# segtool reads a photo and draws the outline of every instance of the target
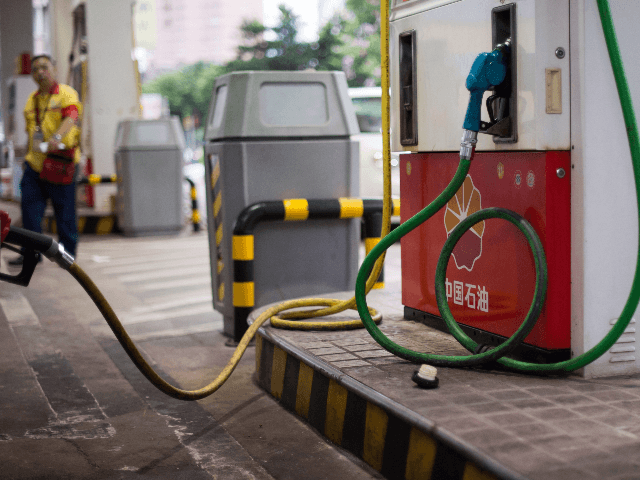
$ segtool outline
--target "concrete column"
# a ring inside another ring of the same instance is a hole
[[[85,0],[88,49],[89,107],[88,111],[91,133],[91,152],[85,152],[92,157],[94,172],[100,174],[115,174],[114,146],[116,129],[119,121],[129,118],[137,118],[139,113],[137,90],[137,82],[132,54],[132,4],[130,0]],[[111,211],[110,197],[116,192],[115,186],[106,185],[95,189],[95,210],[100,211]]]
[[[52,5],[51,20],[51,52],[56,61],[57,69],[57,80],[61,83],[69,84],[69,55],[71,51],[73,36],[73,19],[72,15],[73,11],[71,0],[50,0]]]
[[[0,97],[2,101],[2,115],[6,128],[8,116],[8,96],[7,80],[15,73],[15,60],[18,55],[24,52],[33,52],[33,10],[31,0],[0,0],[0,47],[1,57],[0,72],[1,90]],[[24,105],[15,107],[22,111]]]

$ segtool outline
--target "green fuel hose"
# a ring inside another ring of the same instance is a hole
[[[377,258],[402,237],[430,218],[449,201],[461,186],[471,165],[469,161],[461,159],[457,172],[448,186],[434,201],[413,217],[386,236],[374,247],[365,259],[357,276],[355,293],[358,311],[366,329],[381,346],[400,357],[418,363],[426,363],[439,366],[470,366],[494,360],[508,352],[528,328],[532,316],[535,324],[546,289],[546,264],[537,248],[535,232],[531,233],[527,227],[528,223],[520,221],[517,215],[502,209],[487,209],[470,216],[456,227],[445,244],[438,263],[436,273],[436,291],[438,307],[453,336],[472,353],[479,345],[467,336],[457,324],[449,308],[445,292],[445,278],[448,261],[455,245],[465,232],[478,222],[491,218],[501,218],[512,222],[524,233],[534,253],[537,277],[533,302],[525,321],[511,338],[495,349],[476,355],[453,357],[416,352],[396,344],[387,338],[373,322],[368,311],[364,283]],[[566,361],[549,364],[535,364],[501,357],[497,361],[505,367],[519,371],[542,374],[569,372],[583,367],[594,361],[611,348],[628,326],[640,299],[640,252],[639,248],[634,277],[628,299],[617,322],[605,337],[596,345],[585,353]],[[608,1],[597,0],[598,8],[625,122],[633,167],[640,226],[640,139],[630,94],[617,41]]]

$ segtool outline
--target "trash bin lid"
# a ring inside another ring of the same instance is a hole
[[[348,92],[346,78],[343,72],[248,71],[228,74],[218,78],[214,87],[206,126],[205,141],[233,138],[257,138],[346,137],[359,133],[356,116]]]
[[[133,119],[124,120],[119,122],[116,137],[116,150],[133,150],[142,149],[147,150],[154,149],[175,149],[184,150],[185,146],[185,141],[183,129],[177,116],[153,120]]]

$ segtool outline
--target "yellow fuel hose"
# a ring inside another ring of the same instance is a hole
[[[202,388],[195,390],[184,390],[170,384],[157,374],[141,354],[128,334],[112,308],[90,277],[75,262],[67,269],[70,273],[85,290],[98,308],[118,340],[130,358],[143,375],[160,390],[176,399],[185,400],[197,400],[207,397],[219,389],[229,377],[239,362],[251,340],[261,325],[274,315],[289,309],[319,306],[326,306],[333,308],[346,302],[332,299],[313,298],[287,301],[268,309],[248,328],[226,366],[214,381]],[[330,322],[339,324],[345,322]],[[371,308],[370,313],[375,313]]]
[[[322,298],[311,298],[286,301],[264,311],[247,330],[227,364],[215,380],[204,387],[194,390],[185,390],[171,385],[156,373],[137,348],[113,310],[96,285],[74,261],[67,269],[84,289],[96,305],[125,351],[142,374],[157,388],[171,397],[182,400],[198,400],[206,397],[217,391],[231,375],[258,329],[270,318],[273,327],[307,330],[343,330],[364,327],[362,320],[301,322],[296,320],[321,317],[339,313],[349,309],[357,310],[355,297],[345,300]],[[388,0],[381,0],[381,23],[382,111],[383,153],[384,162],[383,171],[384,182],[383,197],[383,220],[381,238],[386,237],[390,230],[390,222],[392,207],[389,126],[389,58],[388,41],[389,35]],[[383,252],[374,265],[366,284],[366,293],[370,291],[380,275],[385,257]],[[368,310],[377,324],[381,319],[381,315],[372,308]],[[320,307],[309,311],[308,307]]]

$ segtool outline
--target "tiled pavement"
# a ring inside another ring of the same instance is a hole
[[[433,422],[437,431],[444,433],[513,471],[532,479],[640,479],[640,376],[587,380],[576,376],[545,378],[482,370],[439,369],[440,387],[436,390],[420,390],[409,380],[416,366],[395,358],[378,346],[364,330],[341,333],[325,333],[275,330],[267,327],[264,333],[289,343],[294,351],[313,357],[317,362],[341,376],[361,383],[373,392],[379,393],[428,422]],[[398,343],[409,347],[442,353],[464,353],[463,349],[448,336],[419,324],[402,319],[399,271],[399,247],[390,249],[385,269],[386,289],[369,294],[369,304],[382,311],[384,318],[381,329]]]
[[[339,379],[347,377],[363,384],[363,388],[384,395],[392,402],[415,413],[427,423],[432,422],[436,431],[451,435],[462,445],[478,451],[487,458],[495,460],[508,469],[527,478],[544,480],[601,479],[640,479],[640,376],[592,379],[586,380],[575,374],[559,377],[527,376],[509,372],[474,369],[439,369],[440,387],[434,390],[421,390],[410,379],[417,367],[390,354],[377,345],[365,330],[326,333],[280,330],[267,326],[262,331],[264,337],[288,346],[289,354],[311,356],[317,368],[334,373],[332,378]],[[403,319],[398,277],[393,277],[396,252],[389,252],[387,267],[387,289],[373,292],[368,296],[368,305],[380,309],[383,314],[382,331],[398,344],[422,351],[445,354],[466,354],[466,350],[450,336],[418,323]],[[348,312],[345,317],[352,317],[356,312]]]

